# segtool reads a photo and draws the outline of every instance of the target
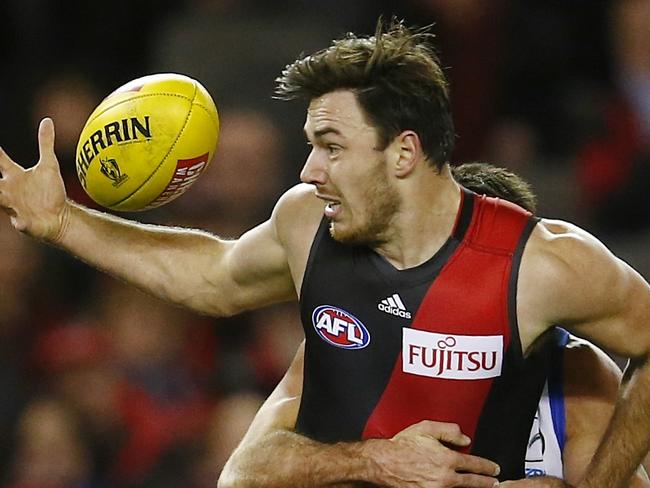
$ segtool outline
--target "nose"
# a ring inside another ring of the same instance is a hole
[[[304,165],[300,174],[300,180],[304,183],[316,185],[324,185],[327,180],[327,175],[326,166],[322,157],[319,157],[316,147],[312,149]]]

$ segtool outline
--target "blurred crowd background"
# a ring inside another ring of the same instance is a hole
[[[0,145],[16,160],[28,166],[38,159],[36,128],[41,117],[53,116],[57,131],[56,146],[70,198],[92,206],[78,184],[74,168],[75,143],[86,118],[103,97],[130,79],[156,72],[179,72],[195,77],[210,90],[219,108],[222,122],[221,142],[211,168],[189,192],[162,209],[128,216],[142,221],[203,228],[229,238],[266,219],[276,198],[296,181],[308,150],[302,132],[305,105],[272,100],[274,80],[286,64],[304,52],[322,48],[347,31],[372,34],[378,16],[396,14],[412,26],[434,25],[438,49],[452,86],[452,98],[458,137],[454,162],[485,160],[512,169],[529,180],[539,195],[541,216],[571,220],[588,229],[650,279],[650,62],[650,0],[333,0],[317,3],[305,0],[117,0],[97,3],[83,0],[3,0],[0,4]],[[3,218],[0,222],[0,486],[13,488],[212,487],[226,459],[262,401],[283,374],[302,336],[293,303],[227,319],[203,317],[166,305],[93,270],[62,253],[16,233]]]

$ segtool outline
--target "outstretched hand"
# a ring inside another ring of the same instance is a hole
[[[497,485],[498,465],[486,459],[457,452],[444,444],[462,447],[469,445],[470,439],[462,433],[458,425],[432,421],[423,421],[409,427],[397,434],[389,441],[381,440],[374,444],[375,451],[370,455],[378,470],[379,485],[420,488],[439,488],[468,487],[489,488]]]
[[[65,228],[68,209],[65,188],[54,149],[55,134],[53,121],[49,118],[44,118],[39,125],[38,137],[40,158],[36,165],[27,169],[16,163],[0,147],[0,206],[10,217],[12,225],[18,230],[40,239],[55,242],[59,239]]]

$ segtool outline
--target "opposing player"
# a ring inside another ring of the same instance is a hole
[[[543,364],[546,380],[531,430],[525,462],[526,477],[555,476],[573,485],[580,481],[608,424],[616,402],[621,373],[617,365],[604,353],[588,342],[577,338],[558,328],[548,334],[544,353],[547,359]],[[300,403],[303,380],[304,344],[302,344],[286,374],[256,416],[243,440],[225,467],[219,483],[219,487],[276,486],[278,471],[268,469],[268,465],[283,465],[292,470],[296,465],[287,462],[296,448],[286,441],[293,435],[285,431],[294,431]],[[528,183],[510,171],[484,163],[471,163],[452,168],[455,180],[469,190],[514,202],[530,212],[535,212],[536,199]],[[650,483],[643,469],[639,469],[629,486],[636,488],[649,487]],[[321,447],[331,459],[341,455],[324,443]],[[301,458],[301,464],[307,464],[317,457]]]
[[[40,162],[29,171],[0,154],[0,201],[17,229],[68,250],[87,262],[160,297],[204,313],[223,316],[299,296],[306,335],[305,380],[297,427],[316,441],[340,441],[360,461],[346,471],[322,458],[322,465],[292,486],[310,486],[310,477],[335,481],[363,481],[392,487],[411,475],[410,462],[423,468],[418,479],[409,478],[412,486],[493,486],[499,463],[501,480],[521,478],[530,425],[544,381],[532,381],[528,351],[539,336],[558,323],[620,355],[633,357],[636,369],[620,399],[605,438],[579,487],[625,487],[650,445],[650,366],[646,360],[650,347],[650,287],[635,271],[612,255],[597,239],[571,224],[536,219],[513,205],[468,194],[454,180],[448,165],[454,138],[447,84],[426,35],[397,24],[368,38],[348,37],[334,42],[328,49],[295,61],[282,75],[277,91],[283,98],[305,97],[310,101],[304,130],[313,147],[300,176],[303,183],[281,196],[270,219],[232,242],[202,232],[144,225],[91,211],[66,200],[53,147],[53,121],[43,120],[39,130]],[[454,437],[462,452],[453,451],[428,434],[430,418],[459,424],[465,436]],[[438,456],[424,455],[414,445],[434,445]],[[372,442],[376,438],[393,438],[395,443]]]

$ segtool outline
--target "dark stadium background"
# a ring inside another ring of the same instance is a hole
[[[132,0],[93,2],[78,0],[5,0],[0,3],[0,145],[16,160],[29,166],[37,159],[36,128],[41,117],[53,116],[57,129],[57,150],[70,197],[92,206],[77,183],[74,167],[75,140],[92,108],[117,86],[145,74],[172,71],[194,76],[211,91],[222,116],[222,140],[210,170],[184,197],[156,211],[126,216],[144,221],[198,227],[231,237],[265,219],[279,194],[295,182],[307,151],[302,132],[305,105],[272,100],[274,77],[299,54],[327,46],[330,40],[349,31],[370,34],[380,13],[387,19],[394,14],[415,26],[435,25],[436,45],[452,85],[452,99],[458,137],[454,162],[485,160],[510,168],[529,180],[539,195],[540,216],[571,220],[588,229],[650,279],[650,208],[646,195],[650,180],[650,0],[554,0],[404,0],[400,1]],[[3,218],[0,224],[0,487],[212,487],[221,467],[261,401],[281,376],[302,336],[293,305],[280,306],[222,321],[199,316],[164,305],[88,268],[56,250],[18,235]],[[638,83],[631,88],[630,73]]]

